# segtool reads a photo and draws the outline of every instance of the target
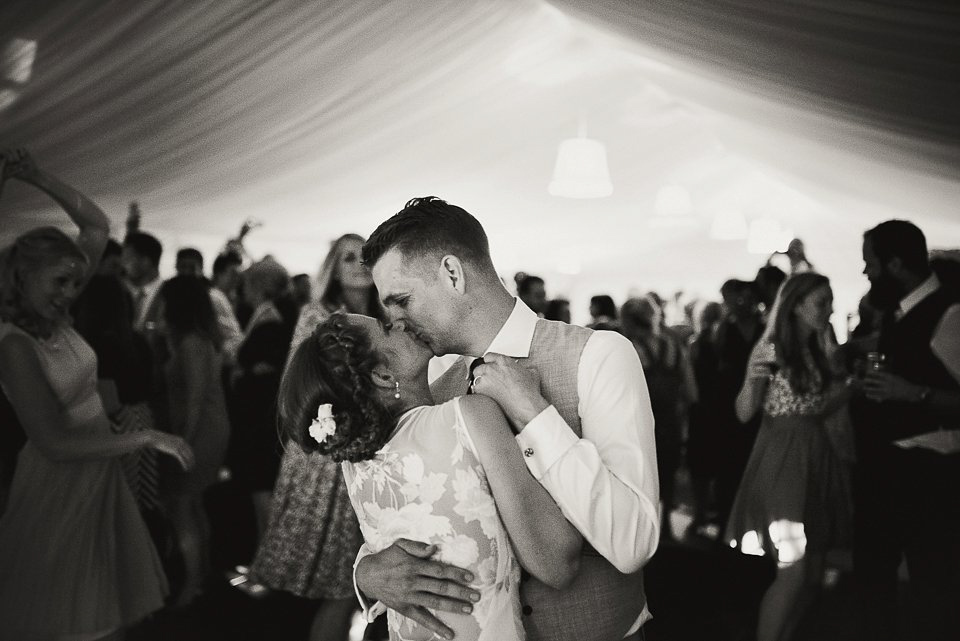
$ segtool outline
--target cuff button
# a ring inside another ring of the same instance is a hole
[[[529,447],[523,450],[523,452],[524,456],[529,458],[533,456],[534,454],[534,449]]]

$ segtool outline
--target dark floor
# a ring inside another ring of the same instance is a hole
[[[664,543],[645,571],[646,591],[654,619],[645,626],[647,641],[752,641],[757,605],[774,572],[773,567],[765,559],[743,555],[688,531],[679,542]],[[257,600],[232,587],[223,579],[215,582],[203,597],[186,608],[164,610],[131,631],[127,641],[209,641],[241,639],[253,641],[305,641],[315,604],[279,592]],[[216,565],[222,569],[248,562],[252,554],[251,519],[244,516],[243,501],[231,492],[228,486],[221,486],[209,499],[215,530]],[[847,572],[834,573],[833,585],[825,589],[804,620],[797,641],[837,641],[851,638],[851,590]],[[687,506],[681,505],[671,520],[681,528],[689,521]]]

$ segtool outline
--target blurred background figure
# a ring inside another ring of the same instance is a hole
[[[620,311],[622,333],[631,340],[640,358],[649,393],[654,419],[658,470],[663,511],[662,537],[673,539],[677,535],[672,531],[669,516],[674,505],[676,473],[680,465],[683,436],[683,423],[690,404],[696,401],[697,391],[685,347],[672,333],[663,331],[662,312],[656,300],[648,296],[626,300]]]
[[[522,273],[517,273],[516,280],[516,286],[517,296],[533,311],[542,319],[546,313],[547,299],[544,280],[538,276]]]
[[[170,432],[182,437],[194,449],[195,465],[188,473],[167,466],[162,477],[163,491],[184,567],[184,576],[175,601],[177,605],[186,605],[198,597],[204,590],[212,569],[210,559],[211,532],[203,495],[217,480],[219,470],[224,461],[229,439],[230,429],[221,378],[223,364],[220,349],[222,342],[206,282],[194,272],[175,277],[164,283],[160,290],[161,320],[160,333],[166,338],[169,357],[163,366],[166,384]]]
[[[571,321],[570,304],[569,300],[561,298],[549,300],[545,309],[544,319],[564,322],[569,324]]]
[[[716,482],[716,499],[719,527],[722,532],[759,428],[759,415],[744,422],[739,420],[734,410],[736,399],[744,380],[747,364],[751,351],[763,332],[764,327],[754,282],[731,279],[722,284],[723,315],[714,334],[714,347],[717,360],[717,412],[713,419],[716,429],[720,432],[723,445]]]
[[[312,299],[312,284],[310,276],[304,273],[294,275],[291,280],[294,299],[301,307],[310,303]]]
[[[591,297],[589,311],[591,320],[587,327],[597,330],[608,330],[619,331],[618,314],[617,306],[609,295],[604,294]]]
[[[690,405],[686,459],[690,474],[694,506],[694,515],[691,527],[694,533],[709,536],[708,527],[713,523],[715,529],[716,508],[714,493],[716,480],[722,458],[723,434],[716,422],[716,418],[720,403],[718,363],[714,338],[717,324],[722,317],[723,310],[721,304],[713,302],[701,305],[695,317],[694,333],[689,344],[690,361],[697,387],[697,401]]]
[[[250,581],[318,602],[310,634],[311,641],[346,641],[351,617],[357,606],[353,585],[353,563],[363,539],[338,464],[331,459],[316,452],[307,454],[295,443],[287,441],[272,498],[269,522],[252,565]],[[382,318],[378,295],[369,271],[360,261],[364,237],[348,233],[336,240],[322,263],[315,287],[316,299],[301,310],[291,345],[291,354],[314,329],[334,312],[342,311]]]
[[[157,320],[156,296],[162,283],[159,272],[159,265],[163,250],[162,244],[153,236],[144,232],[137,231],[127,234],[123,242],[122,258],[124,270],[134,303],[134,326],[137,331],[144,331],[147,327],[147,323],[155,324]]]
[[[276,400],[281,376],[287,357],[295,321],[281,313],[284,297],[289,295],[289,275],[277,261],[267,257],[250,265],[242,274],[243,296],[253,311],[244,329],[244,335],[237,352],[230,397],[231,423],[234,429],[230,449],[230,467],[237,482],[251,497],[259,535],[266,529],[269,514],[270,494],[277,476],[282,450],[276,423]]]
[[[200,251],[194,248],[188,247],[179,249],[176,256],[175,268],[177,275],[197,277],[203,278],[204,274],[203,268],[204,264],[203,257]]]
[[[115,239],[109,239],[105,248],[103,257],[98,267],[97,274],[102,275],[111,276],[122,280],[125,274],[122,257],[122,246]]]

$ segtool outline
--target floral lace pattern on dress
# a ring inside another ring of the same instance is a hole
[[[788,415],[798,415],[803,416],[819,414],[823,408],[824,394],[819,392],[796,393],[793,389],[786,373],[782,369],[773,374],[769,383],[764,406],[765,413],[773,417]],[[820,376],[816,376],[813,380],[815,384],[819,385]]]
[[[417,408],[403,418],[396,434],[371,460],[342,464],[349,495],[356,511],[365,541],[373,552],[384,550],[400,537],[438,545],[435,559],[472,571],[476,577],[472,586],[482,594],[471,615],[463,615],[458,622],[443,612],[440,617],[457,632],[457,639],[523,639],[518,610],[519,566],[515,559],[504,527],[499,518],[485,474],[476,455],[455,400],[439,406]],[[391,610],[388,615],[392,639],[409,640],[434,638],[431,632]]]

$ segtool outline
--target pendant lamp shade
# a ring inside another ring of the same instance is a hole
[[[554,196],[579,199],[600,198],[610,196],[613,190],[610,178],[605,147],[601,142],[584,137],[563,140],[559,147],[552,180],[548,187],[548,193]]]

